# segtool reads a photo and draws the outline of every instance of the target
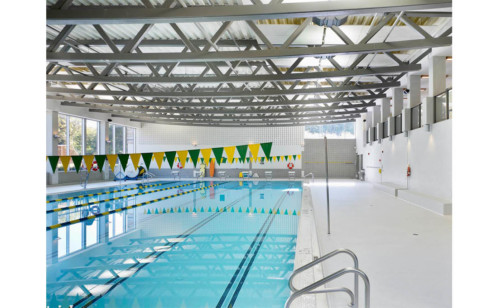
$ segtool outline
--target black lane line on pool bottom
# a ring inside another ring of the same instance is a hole
[[[268,215],[268,216],[259,230],[259,231],[246,252],[237,269],[233,275],[223,294],[217,303],[216,308],[221,308],[228,295],[234,284],[239,274],[252,250],[258,239],[261,235],[262,231],[268,222],[271,221],[271,225],[277,210],[281,205],[286,196],[284,192],[278,200],[273,208],[272,214]],[[262,243],[260,240],[258,246],[259,248]],[[257,250],[252,258],[253,259],[257,253],[258,249]],[[265,230],[266,234],[270,226]],[[273,216],[272,220],[270,218]],[[250,262],[249,266],[252,264]]]
[[[254,261],[263,242],[276,216],[276,214],[272,215],[271,220],[258,243],[255,251],[249,263],[246,268],[242,277],[238,284],[236,289],[232,296],[232,297],[228,305],[228,307],[233,307],[237,298],[238,295],[242,287]],[[283,202],[283,199],[282,201],[278,206],[278,210],[279,208]]]
[[[126,191],[137,190],[145,188],[161,186],[178,182],[180,181],[173,181],[171,182],[161,182],[157,184],[147,185],[145,185],[137,184],[137,186],[118,190],[111,191],[107,191],[90,194],[76,196],[58,199],[47,200],[46,202],[47,204],[55,202],[59,202],[84,198],[89,197],[104,196],[102,195],[108,194],[122,192]]]
[[[179,238],[186,238],[212,220],[222,214],[226,212],[225,210],[230,208],[250,195],[250,193],[246,195],[239,198],[223,208],[223,212],[218,212],[208,217],[194,226],[189,229],[179,236]],[[104,296],[112,291],[116,287],[122,283],[129,278],[135,275],[139,271],[152,262],[148,263],[136,263],[126,270],[130,270],[136,268],[132,276],[125,277],[120,280],[113,285],[104,293],[94,298],[81,307],[85,308],[88,307]],[[155,260],[167,251],[161,251],[158,253],[154,252],[144,258],[145,259],[149,258],[153,256]],[[81,304],[94,295],[89,294],[84,298],[73,304],[74,308]],[[109,280],[106,284],[112,283],[121,277],[116,277]],[[175,242],[170,245],[171,249],[175,246],[181,242]],[[263,189],[266,185],[265,185],[259,189]],[[171,244],[169,243],[165,243],[164,245]],[[229,183],[226,182],[222,184]]]

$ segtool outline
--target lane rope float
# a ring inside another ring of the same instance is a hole
[[[177,194],[164,197],[148,201],[109,211],[97,214],[95,214],[85,217],[65,222],[46,227],[46,232],[51,230],[60,228],[69,225],[100,217],[120,212],[124,210],[128,210],[151,204],[156,202],[174,198],[180,196],[184,195],[201,190],[203,190],[224,184],[229,182],[224,182],[212,185],[200,188],[195,189]]]
[[[116,200],[126,199],[131,197],[144,195],[168,190],[183,187],[190,186],[196,183],[193,183],[195,182],[192,183],[179,185],[172,187],[168,187],[139,193],[128,195],[121,196],[103,200],[100,200],[92,202],[80,204],[73,205],[65,207],[52,209],[46,211],[46,214],[63,211],[66,210],[74,209],[87,206],[98,204],[105,202],[118,201]]]
[[[48,200],[47,199],[46,203],[58,202],[76,199],[87,197],[99,196],[102,195],[114,193],[127,191],[145,188],[160,186],[175,183],[179,181],[171,181],[173,182],[168,182],[150,185],[140,186],[129,188],[111,191],[94,193],[93,194],[89,194],[76,196],[58,199]]]

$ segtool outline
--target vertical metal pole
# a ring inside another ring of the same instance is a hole
[[[327,218],[328,234],[330,234],[330,211],[329,198],[329,194],[328,177],[329,179],[328,171],[328,167],[327,142],[327,138],[325,134],[324,138],[325,152],[325,160],[326,180],[326,186],[327,206]]]

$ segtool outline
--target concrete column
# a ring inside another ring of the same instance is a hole
[[[388,118],[390,115],[390,99],[386,98],[383,98],[381,101],[381,111],[380,122],[386,122]]]
[[[54,135],[59,135],[58,128],[58,111],[52,111],[48,110],[46,113],[46,155],[50,156],[51,155],[58,155],[57,151],[58,149],[58,139],[55,138]],[[58,172],[52,173],[52,169],[51,171],[50,166],[47,170],[47,180],[48,184],[58,184]]]
[[[381,106],[375,106],[373,107],[372,108],[372,127],[376,127],[377,124],[381,122]]]
[[[408,87],[407,87],[409,90],[407,104],[406,108],[411,108],[421,104],[421,92],[420,85],[421,79],[420,75],[409,75],[408,78]]]
[[[399,115],[402,113],[403,105],[403,89],[401,88],[395,88],[393,89],[392,90],[392,116],[394,117]]]
[[[445,56],[431,56],[429,59],[429,88],[428,97],[432,97],[439,94],[444,91],[445,91],[446,87],[446,60]]]

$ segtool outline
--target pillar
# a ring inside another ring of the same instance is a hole
[[[431,97],[435,96],[441,93],[446,90],[446,60],[445,56],[431,56],[429,59],[429,89],[428,96]]]
[[[411,108],[416,106],[420,104],[421,102],[421,90],[420,86],[421,80],[421,76],[419,75],[409,75],[408,78],[408,85],[407,87],[409,90],[406,109],[407,108]]]
[[[395,88],[393,89],[392,90],[392,116],[394,117],[399,115],[402,113],[403,105],[403,89],[401,88]]]

